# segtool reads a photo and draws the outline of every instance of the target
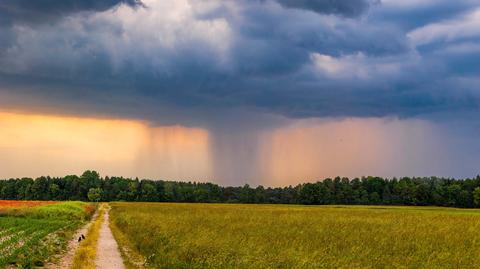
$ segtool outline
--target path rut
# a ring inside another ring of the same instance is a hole
[[[106,209],[104,216],[104,220],[101,226],[97,248],[96,268],[100,269],[125,269],[121,255],[116,241],[110,229],[109,224],[109,209]]]

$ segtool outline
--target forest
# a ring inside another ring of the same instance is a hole
[[[313,183],[299,184],[295,186],[279,187],[274,188],[261,186],[253,187],[247,185],[235,187],[226,187],[211,183],[135,179],[120,177],[101,177],[97,171],[85,171],[81,176],[71,175],[63,177],[55,177],[21,178],[0,180],[0,199],[7,200],[58,200],[101,201],[180,202],[217,203],[295,204],[316,205],[400,205],[439,206],[469,208],[480,207],[480,177],[459,180],[449,178],[427,177],[407,177],[390,179],[378,177],[366,177],[350,179],[337,177],[333,179],[329,178]]]

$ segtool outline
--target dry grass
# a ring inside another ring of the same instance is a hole
[[[423,207],[372,207],[350,206],[343,207],[325,206],[236,205],[201,204],[113,203],[110,216],[113,223],[128,238],[131,245],[147,259],[149,267],[156,268],[480,268],[477,258],[480,254],[480,211]]]
[[[82,241],[80,246],[77,250],[75,254],[73,262],[72,269],[95,269],[96,267],[95,263],[96,259],[97,251],[97,247],[99,236],[100,229],[102,224],[106,205],[100,205],[97,217],[94,221],[90,227],[86,236],[86,239]]]

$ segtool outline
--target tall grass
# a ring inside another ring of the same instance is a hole
[[[127,234],[125,234],[111,221],[109,226],[111,230],[113,235],[119,246],[119,248],[125,267],[129,269],[141,269],[145,268],[145,259],[141,254],[136,251],[135,247],[129,239]]]
[[[478,210],[466,210],[408,207],[352,207],[306,206],[244,205],[125,203],[114,203],[110,214],[112,223],[128,238],[131,245],[144,256],[150,268],[480,268],[477,258],[480,252],[480,215]]]
[[[72,269],[95,269],[96,267],[95,260],[96,262],[98,240],[99,238],[100,229],[104,219],[104,214],[106,206],[103,203],[99,208],[98,214],[95,220],[90,227],[86,236],[86,239],[82,241],[80,246],[77,250],[75,254],[73,262]]]

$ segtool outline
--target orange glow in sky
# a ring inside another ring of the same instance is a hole
[[[403,168],[403,175],[411,173],[415,167],[412,162],[425,157],[419,150],[426,146],[429,152],[436,147],[438,151],[442,150],[432,136],[429,142],[422,137],[423,134],[432,133],[431,126],[423,121],[403,121],[395,119],[373,119],[348,118],[335,120],[303,120],[297,121],[287,127],[278,129],[264,137],[262,155],[260,159],[265,162],[260,166],[265,168],[264,178],[268,179],[266,184],[282,186],[292,184],[293,177],[298,182],[308,182],[320,180],[326,177],[334,177],[339,176],[356,177],[373,175],[392,176],[401,176]]]
[[[153,178],[166,177],[173,178],[181,177],[185,179],[206,179],[210,177],[208,149],[208,133],[204,130],[177,126],[153,128],[146,123],[141,121],[100,119],[26,114],[18,114],[4,112],[0,114],[0,177],[13,177],[26,176],[78,174],[87,169],[95,169],[106,175],[141,176]]]
[[[248,183],[252,185],[281,186],[322,179],[326,177],[343,176],[349,177],[375,175],[384,176],[423,175],[435,175],[449,169],[441,141],[435,139],[435,129],[429,124],[421,120],[375,119],[297,120],[277,128],[264,130],[257,134],[247,133],[235,133],[234,143],[219,143],[213,139],[224,139],[213,136],[207,129],[178,126],[153,126],[143,121],[87,118],[0,112],[0,178],[47,175],[58,176],[69,174],[79,174],[88,169],[95,169],[103,175],[190,181],[210,181],[226,185],[241,185]]]

